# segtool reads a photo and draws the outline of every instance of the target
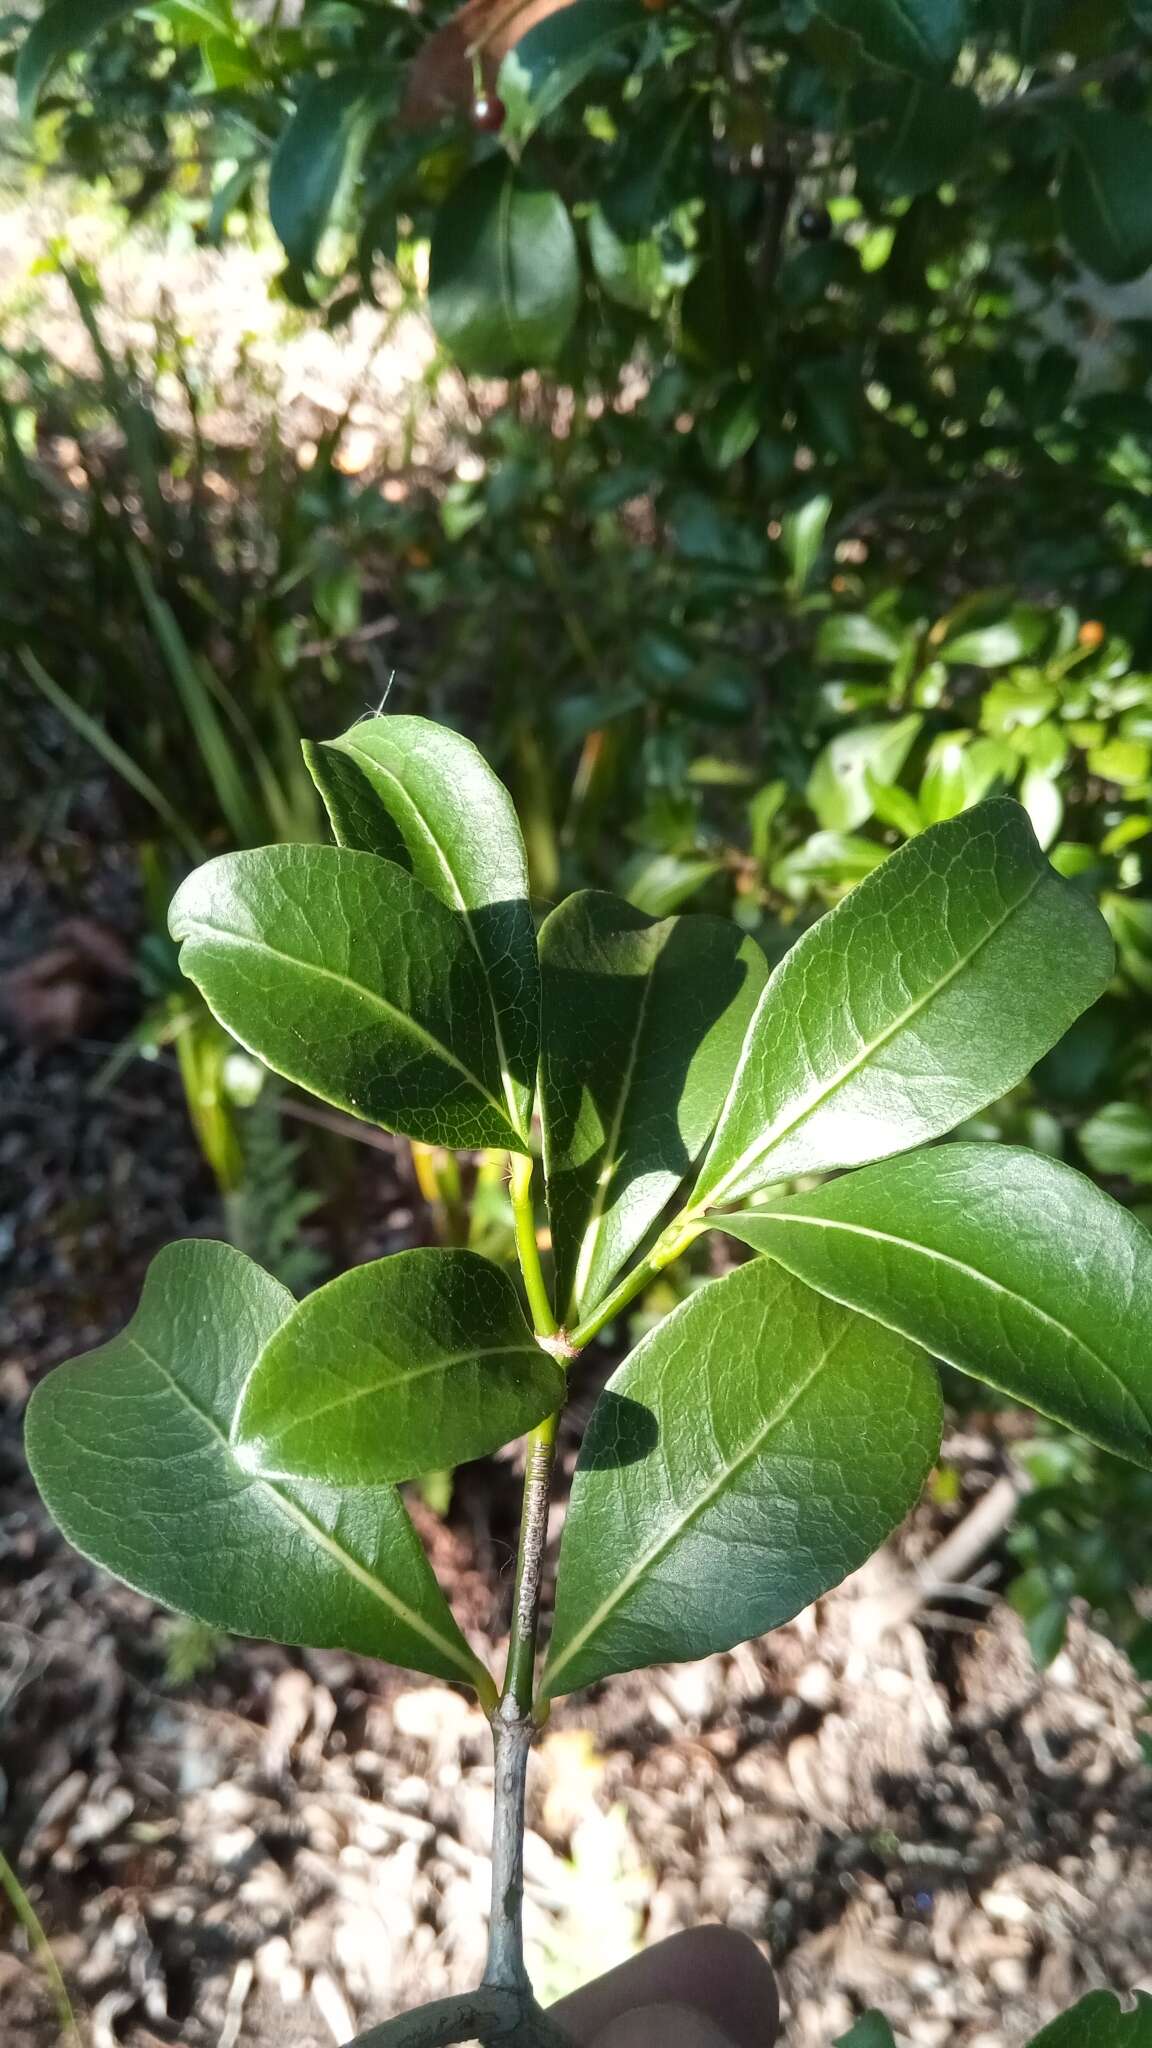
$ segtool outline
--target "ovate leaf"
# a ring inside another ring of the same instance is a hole
[[[51,1513],[73,1546],[147,1596],[226,1631],[376,1656],[442,1677],[474,1684],[484,1676],[456,1626],[401,1502],[392,1489],[349,1490],[257,1480],[237,1462],[229,1439],[235,1412],[249,1370],[296,1306],[286,1289],[235,1249],[209,1240],[166,1247],[150,1266],[139,1306],[127,1329],[110,1343],[56,1368],[36,1391],[27,1410],[26,1447],[33,1474]]]
[[[371,103],[363,72],[344,70],[310,80],[274,151],[269,170],[268,203],[272,224],[291,263],[306,272],[314,267],[318,247],[342,186],[354,176],[371,126]]]
[[[512,800],[477,748],[465,737],[425,719],[397,716],[362,720],[336,741],[304,746],[308,765],[323,796],[338,844],[394,859],[463,920],[485,982],[497,1040],[503,1100],[510,1120],[523,1137],[529,1132],[539,1039],[539,972],[524,845]]]
[[[862,1564],[914,1503],[940,1444],[941,1404],[935,1373],[919,1351],[808,1290],[770,1262],[759,1260],[700,1290],[659,1325],[612,1377],[591,1418],[578,1463],[561,1550],[555,1624],[542,1690],[553,1697],[617,1671],[702,1656],[779,1626]]]
[[[116,20],[137,10],[138,0],[52,0],[32,25],[22,44],[16,64],[15,78],[20,116],[25,121],[33,120],[42,91],[52,74],[65,58],[83,49]]]
[[[503,1097],[499,1052],[488,987],[466,922],[398,866],[357,851],[322,846],[277,846],[223,856],[194,871],[178,892],[170,911],[171,934],[181,946],[181,965],[225,1028],[274,1070],[351,1113],[423,1141],[458,1147],[523,1147],[508,1119]]]
[[[234,1445],[245,1468],[269,1475],[292,1475],[349,1487],[402,1479],[478,1457],[523,1434],[563,1402],[564,1372],[536,1345],[508,1274],[471,1251],[416,1249],[364,1264],[316,1291],[292,1314],[266,1346],[245,1388],[234,1426]]]
[[[1068,150],[1060,185],[1059,202],[1062,229],[1076,254],[1086,266],[1108,282],[1118,283],[1140,276],[1152,263],[1152,212],[1146,200],[1152,181],[1152,124],[1137,116],[1078,107],[1068,121]]]
[[[541,1093],[545,1164],[556,1268],[557,1303],[563,1320],[579,1320],[603,1295],[621,1266],[657,1218],[706,1143],[732,1076],[750,1016],[768,974],[760,948],[728,921],[688,915],[658,921],[611,895],[587,890],[568,898],[541,927],[543,1010]]]
[[[1106,986],[1112,970],[1113,944],[1095,905],[1047,865],[1020,805],[997,797],[910,841],[804,935],[773,973],[758,1008],[693,1201],[708,1209],[794,1175],[866,1163],[937,1138],[1016,1084]]]
[[[1152,2048],[1152,1995],[1137,1991],[1132,2011],[1125,2011],[1115,1995],[1105,1990],[1089,1994],[1073,2008],[1034,2037],[1031,2048]]]
[[[858,40],[867,56],[878,64],[930,79],[949,73],[959,54],[965,28],[965,0],[818,0],[818,12]]]
[[[429,313],[438,336],[465,373],[504,376],[556,360],[574,321],[581,292],[577,248],[570,218],[560,196],[531,182],[502,155],[469,172],[440,208],[433,231],[430,256]]]
[[[1042,1155],[1004,1145],[956,1143],[878,1164],[761,1212],[724,1219],[723,1228],[822,1292],[883,1322],[963,1370],[1125,1457],[1152,1466],[1152,1237],[1120,1206],[1076,1171]]]

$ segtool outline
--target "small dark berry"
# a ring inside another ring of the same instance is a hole
[[[473,101],[471,111],[472,125],[480,131],[494,133],[502,129],[506,116],[506,108],[502,100],[494,94],[480,94]]]
[[[801,237],[812,242],[824,241],[830,238],[833,230],[833,221],[826,206],[806,206],[800,212],[797,219],[797,228]]]

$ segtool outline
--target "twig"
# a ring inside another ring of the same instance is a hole
[[[925,1562],[887,1594],[861,1601],[853,1617],[853,1635],[857,1641],[873,1641],[890,1630],[901,1627],[933,1599],[956,1595],[977,1560],[995,1543],[1014,1516],[1019,1499],[1030,1487],[1025,1474],[1019,1469],[998,1479]]]

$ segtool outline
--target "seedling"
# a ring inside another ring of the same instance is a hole
[[[466,1249],[411,1250],[360,1266],[300,1302],[229,1245],[196,1240],[162,1250],[124,1334],[50,1375],[29,1406],[27,1450],[43,1496],[70,1542],[146,1594],[216,1629],[369,1654],[473,1688],[491,1718],[497,1762],[490,1945],[482,1987],[361,2037],[372,2045],[554,2037],[525,1974],[521,1926],[523,1803],[529,1745],[554,1699],[616,1672],[718,1652],[785,1622],[863,1563],[913,1506],[940,1446],[937,1357],[1138,1462],[1152,1465],[1152,1237],[1075,1170],[1006,1145],[934,1142],[1018,1083],[1110,981],[1113,943],[1092,902],[1048,865],[1018,804],[997,797],[912,839],[803,936],[772,974],[755,942],[725,920],[688,914],[658,921],[599,891],[570,896],[536,929],[511,799],[468,741],[416,718],[382,716],[307,752],[338,843],[230,853],[195,870],[171,906],[183,966],[227,1031],[277,1072],[348,1112],[429,1145],[507,1150],[524,1298],[506,1271]],[[525,1485],[508,1659],[499,1681],[462,1636],[421,1547],[396,1485],[527,1436]],[[761,1254],[693,1292],[626,1357],[594,1407],[572,1485],[547,1654],[538,1670],[542,1567],[557,1421],[583,1352],[689,1244],[713,1228]],[[541,1256],[534,1131],[538,1118],[552,1256]]]

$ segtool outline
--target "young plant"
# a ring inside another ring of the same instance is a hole
[[[605,893],[579,892],[535,927],[511,799],[470,742],[417,718],[372,718],[307,753],[338,843],[232,852],[196,870],[171,906],[184,967],[226,1029],[280,1074],[353,1114],[430,1145],[507,1151],[526,1310],[509,1273],[467,1249],[409,1250],[347,1272],[303,1301],[228,1245],[194,1240],[159,1252],[126,1332],[50,1375],[28,1409],[27,1452],[46,1502],[73,1544],[147,1594],[216,1628],[373,1655],[475,1688],[495,1731],[496,1786],[490,1950],[481,1989],[364,2036],[374,2042],[547,2037],[525,1970],[521,1934],[522,1806],[529,1747],[553,1700],[610,1673],[721,1651],[785,1622],[863,1563],[914,1505],[941,1438],[937,1356],[1133,1460],[1152,1466],[1152,1236],[1089,1181],[1050,1159],[1000,1145],[933,1143],[1019,1081],[1110,981],[1113,945],[1095,905],[1047,865],[1022,808],[999,797],[915,837],[802,937],[772,975],[752,938],[711,916],[650,917]],[[395,1487],[527,1434],[524,1500],[507,1664],[499,1683],[460,1633]],[[549,1652],[538,1674],[541,1583],[557,1421],[582,1352],[695,1238],[714,1227],[762,1254],[694,1292],[635,1346],[599,1398],[583,1440],[561,1547]],[[539,1118],[552,1258],[539,1252],[534,1124]]]

